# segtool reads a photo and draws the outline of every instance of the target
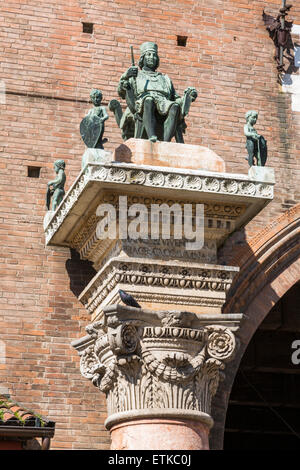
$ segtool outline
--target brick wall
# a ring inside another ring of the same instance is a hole
[[[107,448],[109,444],[108,434],[104,429],[105,401],[92,385],[80,376],[78,358],[69,343],[82,335],[89,318],[77,299],[78,292],[91,275],[91,267],[79,261],[68,249],[51,249],[44,246],[43,223],[46,182],[53,178],[53,162],[60,157],[66,161],[67,190],[79,172],[84,145],[79,134],[79,123],[89,108],[88,97],[91,88],[98,87],[103,91],[104,103],[117,96],[116,89],[120,75],[130,64],[130,45],[134,44],[137,61],[140,43],[148,39],[159,44],[160,70],[170,75],[180,95],[189,84],[195,86],[199,93],[188,118],[186,142],[208,146],[225,159],[228,171],[246,173],[248,169],[243,132],[245,111],[257,108],[260,112],[257,128],[269,142],[269,165],[275,168],[277,182],[275,200],[236,237],[244,241],[299,200],[299,176],[300,114],[291,110],[291,95],[281,92],[277,82],[274,48],[261,19],[264,6],[275,15],[282,2],[263,0],[176,0],[113,0],[58,0],[50,2],[39,2],[35,0],[5,0],[0,7],[3,24],[0,31],[0,90],[6,89],[0,100],[0,182],[1,200],[0,227],[1,255],[0,332],[6,347],[6,364],[0,363],[0,376],[13,398],[56,421],[57,429],[53,445],[58,448]],[[121,136],[111,112],[105,135],[109,140],[106,148],[112,150],[121,142]],[[27,166],[41,166],[40,178],[28,178]],[[300,6],[295,3],[290,16],[300,25]],[[82,32],[82,22],[94,23],[93,35]],[[188,36],[186,47],[177,46],[177,35]]]

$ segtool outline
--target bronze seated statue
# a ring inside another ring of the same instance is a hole
[[[189,111],[191,103],[197,98],[197,92],[195,88],[189,87],[185,90],[183,98],[176,93],[172,83],[168,76],[156,71],[159,64],[159,59],[157,51],[157,45],[151,42],[142,43],[141,50],[141,56],[139,62],[139,68],[134,65],[129,68],[121,77],[118,88],[118,93],[121,98],[126,100],[127,108],[123,114],[119,100],[110,101],[109,108],[114,114],[118,125],[122,131],[122,136],[124,140],[134,137],[137,138],[148,139],[154,142],[158,140],[163,141],[170,141],[174,137],[178,143],[184,143],[183,134],[186,128],[185,119]]]

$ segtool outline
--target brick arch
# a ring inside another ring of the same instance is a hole
[[[280,216],[248,242],[247,246],[242,248],[235,255],[236,265],[240,265],[240,272],[229,294],[227,303],[224,307],[224,313],[242,312],[245,316],[237,336],[240,342],[240,346],[235,358],[226,368],[226,378],[221,384],[214,400],[212,412],[215,422],[211,435],[211,449],[222,449],[226,414],[231,389],[243,355],[253,335],[263,320],[278,301],[300,278],[300,203]],[[230,262],[234,264],[233,257]]]
[[[286,291],[285,284],[289,285],[289,275],[285,276],[283,285],[276,283],[276,279],[296,260],[300,257],[300,203],[282,214],[270,224],[248,241],[248,243],[237,250],[234,250],[234,254],[230,259],[228,264],[234,265],[240,267],[240,272],[228,294],[228,299],[224,307],[224,312],[246,312],[251,304],[265,287],[274,283],[274,294],[272,298],[276,302]],[[276,300],[276,292],[278,296]]]

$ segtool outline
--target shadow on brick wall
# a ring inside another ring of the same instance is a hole
[[[70,254],[71,258],[66,261],[66,269],[68,273],[70,281],[70,289],[77,298],[89,283],[96,274],[97,273],[93,266],[91,261],[85,260],[81,260],[78,252],[74,249],[70,249]]]

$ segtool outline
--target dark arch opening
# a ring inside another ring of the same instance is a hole
[[[298,282],[275,304],[254,335],[243,357],[233,385],[230,397],[225,426],[224,445],[224,450],[298,450],[300,443],[300,365],[297,360],[300,356],[295,348],[295,341],[300,341],[300,282]]]

